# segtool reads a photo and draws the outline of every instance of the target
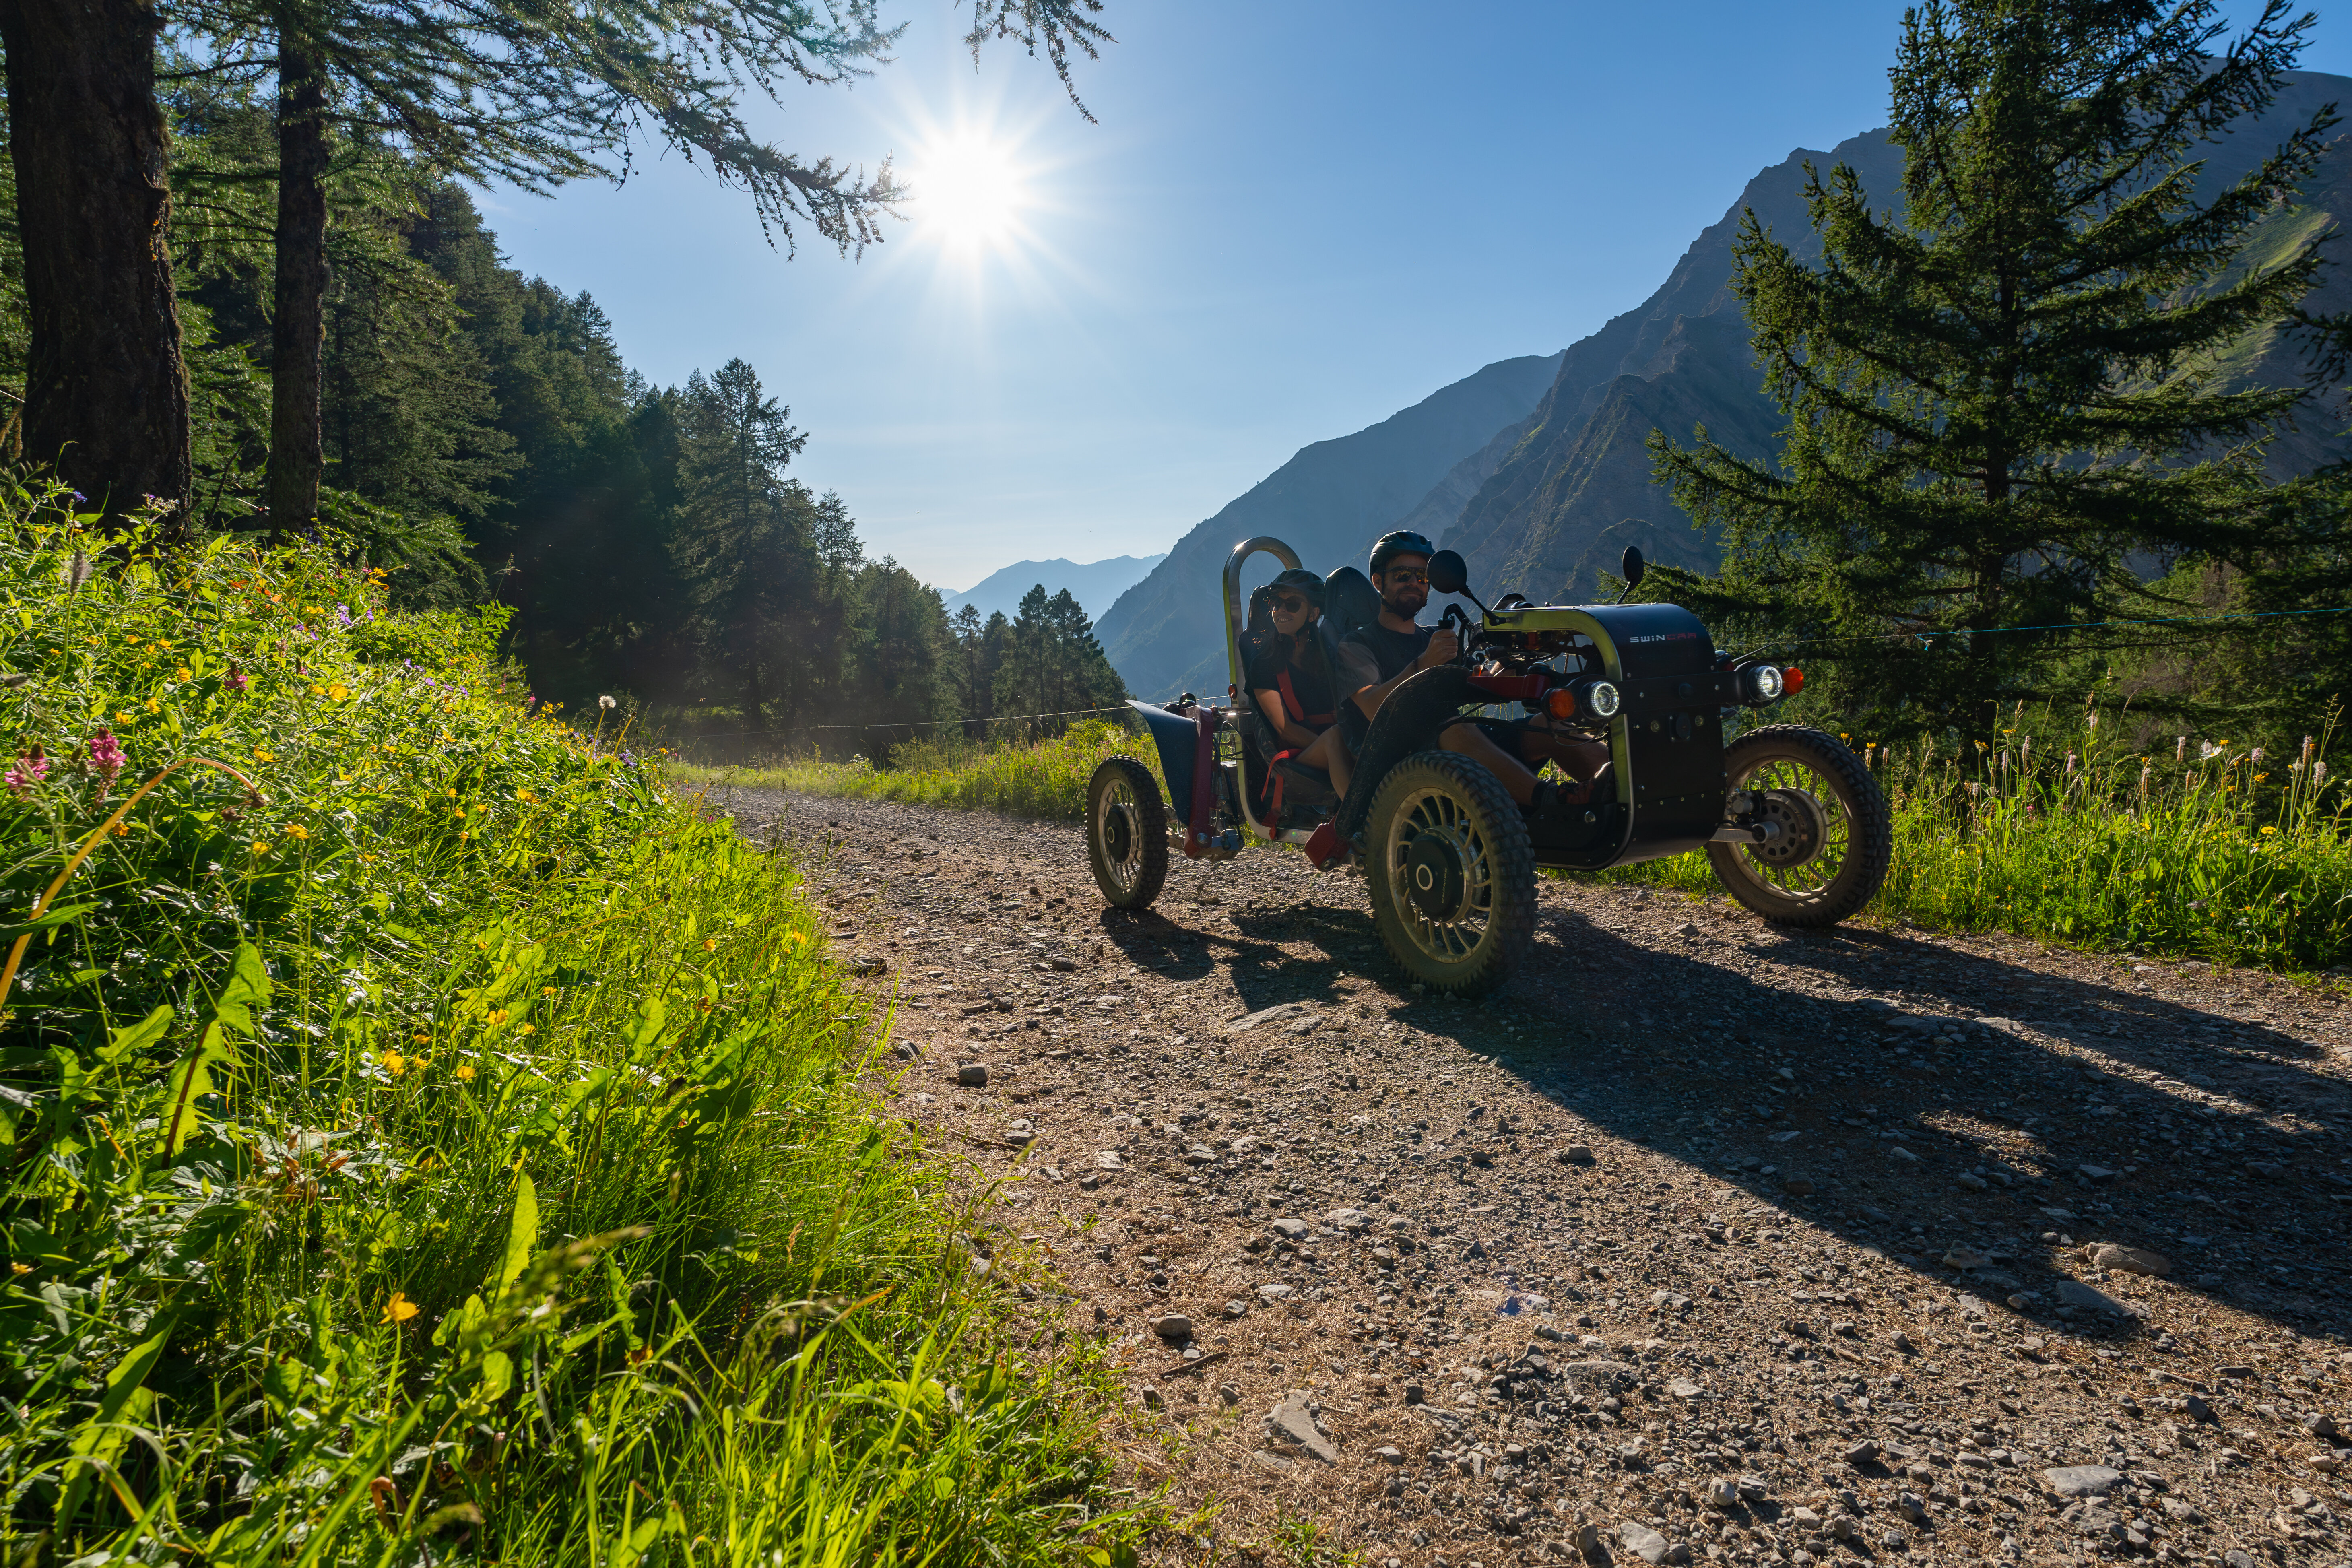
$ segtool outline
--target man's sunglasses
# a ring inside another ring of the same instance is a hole
[[[1272,600],[1274,607],[1280,611],[1295,614],[1303,612],[1309,607],[1307,601],[1301,597],[1287,597]]]
[[[1426,584],[1429,579],[1427,570],[1409,568],[1391,567],[1384,574],[1390,581],[1402,581]]]

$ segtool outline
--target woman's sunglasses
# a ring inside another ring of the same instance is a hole
[[[1301,597],[1285,597],[1272,600],[1274,607],[1280,611],[1295,614],[1301,613],[1309,607],[1308,602]]]

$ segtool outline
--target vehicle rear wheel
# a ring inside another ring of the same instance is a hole
[[[1148,767],[1132,758],[1112,756],[1097,765],[1087,789],[1087,842],[1091,870],[1106,899],[1115,907],[1138,910],[1150,906],[1164,884],[1169,862],[1168,816],[1159,784]]]
[[[1432,989],[1456,994],[1484,994],[1504,984],[1525,958],[1534,928],[1536,868],[1525,818],[1498,779],[1473,761],[1432,750],[1405,757],[1381,781],[1367,815],[1368,880],[1377,929],[1394,960]]]
[[[1725,751],[1727,788],[1759,796],[1756,818],[1780,830],[1767,844],[1709,844],[1709,858],[1720,882],[1735,899],[1769,922],[1803,927],[1830,926],[1859,910],[1875,895],[1889,868],[1892,846],[1891,810],[1883,791],[1858,757],[1836,739],[1809,727],[1776,724],[1738,735]]]

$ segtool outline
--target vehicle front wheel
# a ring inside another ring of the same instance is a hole
[[[1775,724],[1738,735],[1725,751],[1727,789],[1755,797],[1752,819],[1772,830],[1769,841],[1753,844],[1712,843],[1706,849],[1717,878],[1733,898],[1770,922],[1802,927],[1826,927],[1857,911],[1875,895],[1888,869],[1892,847],[1891,812],[1887,799],[1859,757],[1832,736],[1809,727]]]
[[[1114,757],[1104,760],[1092,773],[1087,791],[1087,841],[1091,870],[1106,899],[1115,907],[1134,910],[1149,907],[1163,888],[1169,863],[1168,814],[1158,782],[1149,768],[1132,758]]]
[[[1394,960],[1432,989],[1455,994],[1485,994],[1505,983],[1526,957],[1534,929],[1536,869],[1525,818],[1498,779],[1475,763],[1452,753],[1432,750],[1405,757],[1380,782],[1367,816],[1368,880],[1377,929]]]

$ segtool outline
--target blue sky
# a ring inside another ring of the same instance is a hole
[[[1076,69],[1094,125],[1072,110],[1046,65],[999,44],[974,64],[960,44],[969,16],[943,0],[885,0],[885,16],[908,25],[894,61],[849,89],[790,88],[761,124],[782,146],[872,166],[889,154],[918,184],[908,218],[856,262],[806,234],[796,258],[767,246],[745,199],[676,159],[647,158],[624,188],[578,184],[550,201],[491,192],[483,205],[513,264],[604,304],[629,363],[664,384],[743,356],[811,437],[795,472],[844,496],[869,543],[945,588],[962,588],[1013,559],[1158,552],[1309,442],[1354,431],[1499,357],[1555,352],[1642,300],[1760,167],[1881,123],[1900,5],[1798,0],[1661,6],[1519,0],[1411,5],[1379,0],[1113,0],[1103,17],[1118,42]],[[2324,23],[2303,66],[2352,74],[2352,34]]]

